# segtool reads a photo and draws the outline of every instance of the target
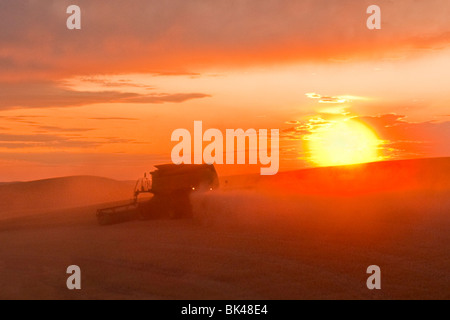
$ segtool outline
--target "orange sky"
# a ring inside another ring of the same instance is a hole
[[[169,162],[172,146],[169,135],[177,128],[193,129],[193,120],[203,120],[205,128],[281,129],[281,171],[314,166],[303,139],[337,119],[350,118],[362,121],[376,133],[380,140],[380,159],[450,156],[450,91],[450,3],[446,0],[422,1],[320,1],[247,0],[207,1],[201,0],[143,1],[45,1],[15,0],[0,5],[0,181],[27,180],[78,174],[98,175],[121,179],[135,179],[154,164]],[[78,4],[82,11],[82,31],[70,31],[65,28],[66,9],[69,4]],[[366,28],[366,7],[375,3],[382,8],[382,30],[371,31]],[[250,170],[257,173],[259,166],[250,169],[228,166],[220,169],[221,174],[232,174]]]

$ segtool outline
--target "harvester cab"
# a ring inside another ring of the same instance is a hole
[[[139,199],[139,195],[147,193],[147,194],[151,194],[152,192],[152,180],[147,177],[147,173],[145,173],[143,178],[139,179],[136,183],[134,191],[134,204],[138,204]]]
[[[151,179],[146,175],[136,182],[134,193],[134,199],[132,203],[125,205],[101,209],[97,211],[97,217],[99,224],[104,225],[113,224],[136,219],[142,220],[164,218],[176,219],[183,218],[189,218],[193,215],[190,195],[195,192],[209,192],[219,187],[219,181],[217,173],[213,165],[190,165],[184,164],[180,165],[168,164],[155,166],[156,170],[150,173]],[[150,200],[144,201],[140,201],[139,196],[145,193],[152,194]]]

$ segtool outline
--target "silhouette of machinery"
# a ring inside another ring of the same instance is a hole
[[[146,174],[136,182],[134,193],[134,198],[133,203],[107,208],[97,210],[97,218],[100,225],[108,225],[136,219],[142,220],[168,218],[173,219],[188,218],[192,217],[192,207],[190,199],[191,194],[195,192],[206,192],[211,191],[219,187],[219,181],[217,173],[213,165],[189,165],[185,164],[179,165],[168,164],[155,166],[156,170],[150,173],[151,179]],[[147,194],[151,195],[151,200],[141,201],[139,197],[143,194]]]

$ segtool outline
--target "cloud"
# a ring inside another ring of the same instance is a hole
[[[350,102],[354,100],[362,100],[365,98],[354,96],[325,96],[315,93],[307,93],[305,94],[308,98],[312,99],[316,99],[319,100],[319,103],[330,104],[341,104]]]
[[[89,118],[89,120],[107,121],[136,121],[140,120],[138,118],[134,118],[118,117],[92,117],[94,118]]]
[[[407,140],[427,143],[431,143],[436,140],[441,141],[448,141],[448,137],[450,137],[450,121],[439,122],[435,121],[419,122],[408,122],[405,115],[388,114],[387,115],[359,117],[358,119],[375,128],[380,135],[392,136]],[[447,146],[442,150],[450,150],[450,146],[446,143]]]
[[[307,93],[305,94],[308,98],[313,99],[321,99],[322,96],[320,94],[314,93]]]
[[[75,91],[65,87],[60,86],[52,82],[34,82],[30,83],[0,83],[0,109],[9,109],[17,107],[36,108],[59,107],[80,106],[90,104],[106,102],[112,103],[128,98],[137,96],[137,94],[131,93],[123,93],[114,91],[94,92]]]
[[[80,81],[90,83],[101,85],[101,86],[110,88],[127,87],[142,88],[150,90],[155,88],[154,87],[146,85],[135,83],[134,84],[131,80],[121,79],[120,79],[116,81],[111,81],[103,78],[91,77],[84,77],[79,79]]]
[[[82,11],[82,30],[70,31],[66,29],[66,8],[73,2],[68,0],[15,0],[2,3],[0,13],[0,61],[1,77],[18,79],[47,77],[66,78],[75,75],[114,74],[138,72],[168,74],[190,73],[193,69],[213,66],[250,65],[293,61],[347,59],[369,59],[408,53],[412,49],[448,47],[450,40],[450,20],[446,9],[448,0],[411,1],[407,0],[378,0],[377,4],[382,8],[383,28],[379,33],[366,29],[366,8],[374,2],[367,0],[306,0],[298,1],[274,0],[184,1],[136,0],[129,2],[118,0],[109,0],[107,6],[100,1],[76,0]]]
[[[94,141],[87,141],[75,140],[62,136],[47,134],[36,134],[32,135],[24,134],[21,135],[17,134],[0,134],[0,148],[9,149],[39,148],[45,147],[52,148],[88,148],[95,147],[99,146],[99,143]]]
[[[324,96],[320,98],[319,103],[338,103],[340,104],[345,103],[348,101],[344,98],[336,97],[330,97]]]
[[[0,116],[0,120],[3,120],[17,123],[21,123],[31,125],[37,125],[40,123],[36,121],[35,120],[42,117],[38,116],[26,116],[18,115],[16,116]]]
[[[420,122],[408,122],[406,116],[393,114],[361,117],[359,119],[370,126],[374,128],[381,137],[385,137],[388,142],[386,147],[390,149],[391,153],[395,156],[400,156],[404,158],[410,156],[450,156],[450,146],[448,142],[448,137],[450,137],[450,121],[438,122],[434,121]]]
[[[37,129],[46,131],[47,132],[86,132],[95,130],[97,129],[91,128],[68,128],[57,126],[53,126],[39,125],[34,127],[38,128]]]
[[[95,128],[66,127],[49,125],[42,125],[40,121],[29,120],[32,119],[40,120],[47,117],[42,116],[24,115],[18,115],[16,116],[0,116],[0,120],[11,122],[15,124],[17,123],[21,123],[33,128],[47,132],[62,132],[69,133],[86,132],[96,130]],[[6,130],[11,130],[11,128],[1,127],[1,129]]]
[[[14,134],[0,133],[0,148],[7,149],[28,149],[39,148],[62,149],[78,149],[97,148],[103,145],[114,144],[127,144],[136,143],[136,140],[127,139],[116,137],[104,137],[96,138],[91,140],[85,139],[80,140],[78,135],[68,135],[46,134]]]
[[[135,103],[148,103],[152,104],[171,103],[181,103],[189,100],[196,99],[211,97],[210,95],[198,93],[191,93],[189,94],[173,94],[145,95],[126,99],[126,102]]]
[[[13,83],[0,83],[0,109],[25,108],[73,107],[101,103],[131,103],[150,104],[173,103],[181,103],[189,100],[210,97],[209,95],[198,93],[181,93],[169,94],[167,93],[146,95],[128,92],[110,91],[98,91],[94,92],[88,91],[77,91],[54,82],[15,82]],[[21,119],[22,122],[27,122],[31,124],[36,123],[35,121]]]
[[[347,99],[342,97],[338,97],[324,96],[321,95],[316,93],[307,93],[306,96],[311,99],[315,99],[319,100],[319,103],[334,103],[339,104],[346,103],[347,101]]]

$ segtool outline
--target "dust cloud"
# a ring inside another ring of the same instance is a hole
[[[391,229],[394,236],[399,236],[416,228],[425,228],[432,224],[449,223],[450,219],[450,172],[449,161],[444,159],[436,159],[373,164],[345,167],[321,168],[281,174],[274,178],[251,176],[231,177],[224,179],[222,190],[209,193],[196,194],[192,196],[193,207],[197,221],[203,225],[228,228],[237,227],[274,231],[299,233],[318,236],[339,233],[344,237],[385,235]]]

